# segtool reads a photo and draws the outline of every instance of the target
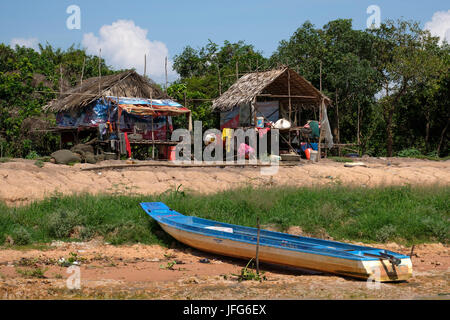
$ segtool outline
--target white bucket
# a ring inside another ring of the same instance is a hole
[[[312,150],[310,152],[310,160],[314,162],[318,161],[318,151]]]

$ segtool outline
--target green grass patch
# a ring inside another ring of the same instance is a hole
[[[335,156],[337,157],[331,156],[333,157],[329,157],[327,158],[336,162],[343,162],[345,163],[352,162],[354,161],[350,158],[343,157],[339,157]]]
[[[248,188],[226,191],[212,195],[200,195],[177,189],[160,195],[150,196],[96,195],[56,196],[22,207],[10,208],[0,204],[0,244],[6,243],[28,247],[34,243],[48,243],[53,240],[74,241],[87,241],[99,235],[112,244],[139,243],[170,245],[173,241],[139,206],[140,202],[161,201],[181,213],[234,224],[256,227],[256,217],[260,217],[261,225],[273,225],[284,231],[291,226],[300,226],[304,232],[316,237],[330,236],[337,240],[347,240],[367,242],[389,242],[393,241],[406,244],[430,242],[449,243],[450,215],[450,187],[436,187],[404,187],[362,188],[340,187],[294,188],[287,187],[273,188]]]
[[[29,269],[21,268],[16,268],[16,272],[21,275],[27,278],[37,278],[42,279],[46,278],[45,273],[48,269],[48,268],[43,269],[39,268],[33,268]]]
[[[0,158],[0,163],[5,163],[13,161],[12,158],[5,157],[1,157],[3,158]]]
[[[436,161],[445,161],[450,160],[450,156],[442,157],[438,157],[426,155],[415,155],[417,156],[412,156],[411,158],[427,160]]]

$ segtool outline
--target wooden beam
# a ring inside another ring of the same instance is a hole
[[[228,163],[224,162],[220,164],[211,163],[193,164],[174,164],[170,162],[154,161],[156,162],[150,163],[127,164],[119,165],[111,165],[82,168],[81,171],[90,171],[118,169],[138,167],[180,167],[184,168],[189,167],[252,167],[269,167],[273,164],[267,163],[258,163],[254,164],[246,163],[241,164],[239,163]],[[292,166],[301,165],[298,161],[294,164],[279,164],[279,166]]]
[[[312,96],[294,95],[289,95],[291,94],[286,95],[282,95],[266,94],[259,94],[258,97],[265,97],[282,98],[295,98],[312,99],[318,99],[318,97]]]

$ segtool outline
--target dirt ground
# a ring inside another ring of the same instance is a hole
[[[54,242],[48,247],[23,251],[5,248],[0,251],[0,299],[75,299],[122,298],[145,299],[450,299],[450,249],[442,244],[424,244],[415,247],[413,258],[413,278],[406,282],[374,284],[368,287],[367,282],[338,276],[307,272],[298,269],[262,264],[260,269],[265,272],[266,280],[260,282],[252,280],[239,282],[234,274],[239,274],[247,261],[214,255],[184,247],[169,249],[151,245],[113,246],[94,240],[87,243],[72,243]],[[61,258],[67,259],[75,253],[80,265],[80,289],[67,288],[67,280],[73,273],[66,267],[57,264]],[[374,244],[372,246],[409,254],[411,249],[394,244]],[[42,279],[40,274],[34,276],[24,271],[38,269],[44,271]],[[199,261],[206,258],[208,263],[203,263]],[[170,270],[170,266],[173,261],[177,262]]]
[[[343,163],[324,159],[320,163],[300,162],[293,166],[282,166],[274,176],[262,175],[260,167],[232,167],[186,168],[160,167],[142,167],[108,170],[83,171],[80,169],[101,165],[122,164],[126,161],[105,161],[97,165],[87,164],[78,164],[71,166],[47,163],[41,168],[35,165],[33,160],[16,159],[10,162],[0,163],[0,200],[8,205],[19,205],[44,198],[54,194],[95,193],[153,194],[175,189],[181,184],[183,189],[203,193],[212,193],[230,188],[248,185],[286,185],[303,186],[326,185],[349,185],[370,187],[388,185],[450,185],[450,161],[441,162],[424,160],[397,158],[368,158],[355,160],[365,162],[366,167],[345,167]]]
[[[413,278],[406,282],[398,283],[387,283],[368,287],[366,282],[333,275],[328,275],[277,266],[262,264],[261,268],[265,273],[266,281],[247,281],[239,282],[234,274],[238,274],[248,261],[213,255],[179,245],[170,249],[150,245],[112,246],[98,239],[85,243],[68,243],[58,242],[27,249],[0,247],[0,299],[68,299],[89,298],[180,299],[450,299],[450,248],[441,244],[424,244],[415,247],[413,258]],[[302,162],[294,166],[282,166],[274,176],[264,176],[258,167],[232,168],[188,168],[146,167],[106,170],[82,171],[81,168],[94,167],[88,163],[69,166],[46,163],[41,169],[31,160],[15,160],[0,164],[0,200],[10,206],[22,205],[55,194],[97,193],[150,194],[173,190],[182,183],[184,190],[207,193],[248,185],[283,185],[304,186],[327,185],[349,185],[370,187],[388,185],[450,185],[450,161],[440,162],[410,159],[386,158],[361,159],[367,166],[348,168],[341,163],[326,159],[318,163]],[[80,289],[68,289],[67,278],[73,276],[66,265],[61,265],[61,257],[67,260],[71,257],[80,263]],[[412,249],[394,244],[379,244],[374,246],[406,254]],[[125,163],[118,161],[107,161],[100,165]],[[206,258],[208,263],[199,262]]]

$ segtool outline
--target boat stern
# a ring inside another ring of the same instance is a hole
[[[387,259],[371,260],[361,261],[363,270],[366,275],[367,280],[370,280],[382,282],[389,282],[404,281],[410,279],[412,276],[412,264],[411,259],[409,257],[400,259],[400,263],[397,265],[393,263]]]

